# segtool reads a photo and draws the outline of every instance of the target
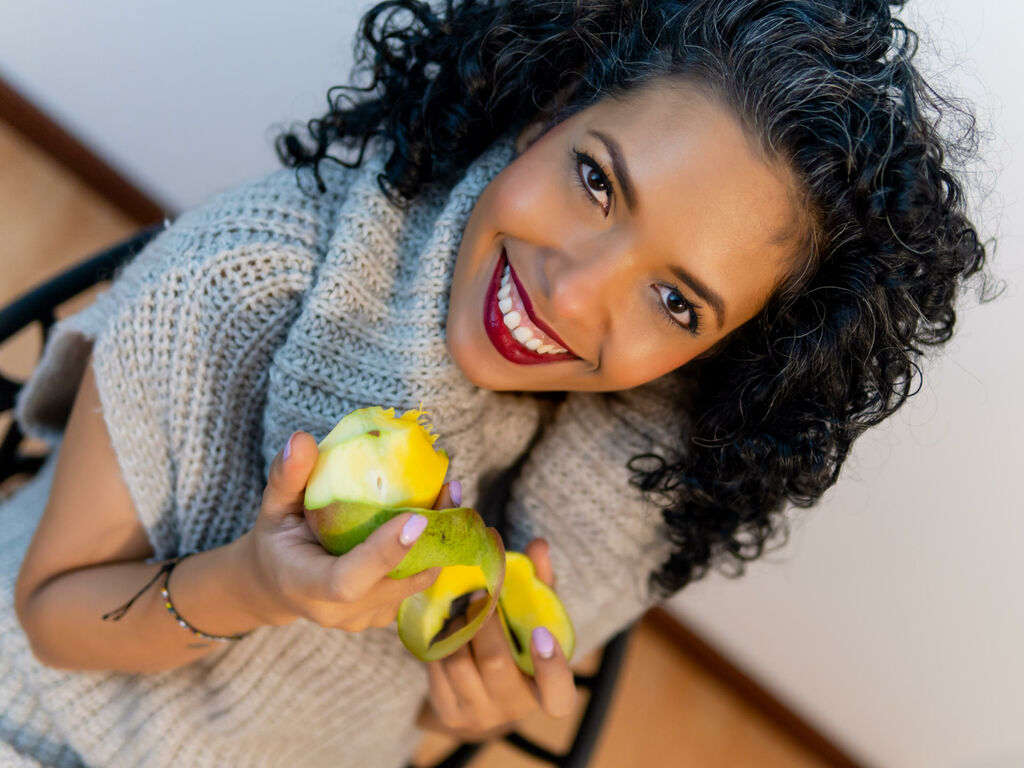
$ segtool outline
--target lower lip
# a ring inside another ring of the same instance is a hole
[[[530,365],[579,359],[571,353],[543,354],[526,349],[514,337],[505,324],[499,307],[497,295],[507,260],[503,250],[489,284],[484,310],[484,324],[488,337],[493,345],[502,356],[514,363]]]

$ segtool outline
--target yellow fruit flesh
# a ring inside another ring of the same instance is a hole
[[[433,448],[436,438],[419,423],[420,411],[408,411],[400,417],[394,417],[394,409],[362,408],[344,417],[319,444],[320,454],[306,487],[305,508],[319,508],[337,500],[366,502],[386,507],[431,507],[441,488],[448,465],[447,453]]]
[[[416,657],[426,661],[440,659],[467,643],[501,602],[501,621],[517,664],[527,674],[534,674],[529,648],[532,629],[543,624],[551,630],[569,659],[576,640],[567,614],[556,594],[536,578],[532,564],[523,553],[505,553],[498,531],[486,527],[476,511],[468,508],[430,510],[440,490],[449,463],[446,453],[432,447],[436,438],[420,423],[424,412],[411,410],[396,418],[393,409],[361,408],[342,419],[320,444],[320,456],[307,484],[305,497],[306,519],[322,545],[332,554],[343,555],[368,537],[379,526],[403,512],[416,512],[429,518],[426,529],[389,577],[403,578],[440,565],[444,569],[431,587],[405,600],[398,610],[398,629],[401,640]],[[449,617],[453,601],[482,587],[488,591],[488,604],[461,628],[442,639],[434,640]],[[511,584],[505,582],[507,569],[515,575]]]
[[[404,578],[434,567],[444,568],[432,587],[406,599],[400,604],[397,621],[400,639],[416,657],[428,662],[442,658],[469,641],[495,609],[503,581],[505,561],[503,544],[496,530],[486,527],[476,511],[468,508],[433,510],[418,508],[384,508],[362,502],[334,502],[328,506],[306,511],[307,520],[326,550],[335,555],[345,554],[366,538],[378,527],[399,514],[413,512],[427,516],[428,525],[397,567],[388,574],[392,579]],[[464,593],[452,594],[453,586],[466,581],[465,570],[475,574],[474,589],[486,588],[490,599],[484,609],[464,627],[444,639],[432,642],[449,614],[451,602]]]
[[[529,647],[533,630],[540,626],[545,626],[559,643],[566,659],[571,659],[575,645],[575,632],[567,612],[557,595],[537,577],[533,564],[525,554],[510,551],[506,553],[506,564],[504,584],[499,601],[499,615],[515,661],[522,671],[531,676],[535,673]]]

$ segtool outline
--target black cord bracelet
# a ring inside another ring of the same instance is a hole
[[[119,621],[124,616],[138,598],[143,594],[163,575],[164,579],[161,594],[165,607],[179,625],[181,627],[190,631],[193,635],[208,640],[220,642],[238,641],[251,633],[251,631],[235,635],[227,636],[210,635],[199,630],[185,620],[174,607],[169,592],[169,583],[170,575],[176,565],[186,558],[196,553],[188,553],[164,563],[150,581],[122,606],[102,616],[103,620]]]

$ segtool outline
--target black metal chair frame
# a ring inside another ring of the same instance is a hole
[[[158,225],[141,231],[123,242],[79,264],[22,296],[0,310],[0,346],[33,323],[39,323],[42,331],[41,340],[44,347],[56,318],[55,312],[60,305],[98,283],[112,278],[118,268],[130,261],[163,227]],[[617,679],[621,670],[631,627],[627,627],[611,639],[604,648],[598,669],[592,675],[575,674],[576,685],[589,690],[589,697],[570,748],[564,754],[558,754],[514,731],[504,736],[503,740],[525,753],[559,768],[584,768],[589,762],[613,697]],[[46,459],[46,455],[29,455],[21,452],[24,435],[13,418],[0,444],[0,483],[16,475],[34,475]],[[485,744],[481,743],[465,743],[432,768],[464,768]],[[16,397],[24,383],[9,378],[0,371],[0,413],[12,412]]]

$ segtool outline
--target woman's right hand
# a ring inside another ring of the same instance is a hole
[[[394,622],[400,602],[430,586],[441,571],[436,567],[398,581],[386,575],[400,563],[425,524],[423,515],[401,514],[378,528],[366,540],[341,557],[330,554],[319,544],[305,520],[303,502],[306,484],[318,457],[318,446],[312,435],[301,431],[293,434],[288,445],[273,461],[256,523],[239,541],[249,568],[253,593],[252,611],[263,624],[284,625],[302,617],[323,626],[358,632],[370,627],[382,627]]]

